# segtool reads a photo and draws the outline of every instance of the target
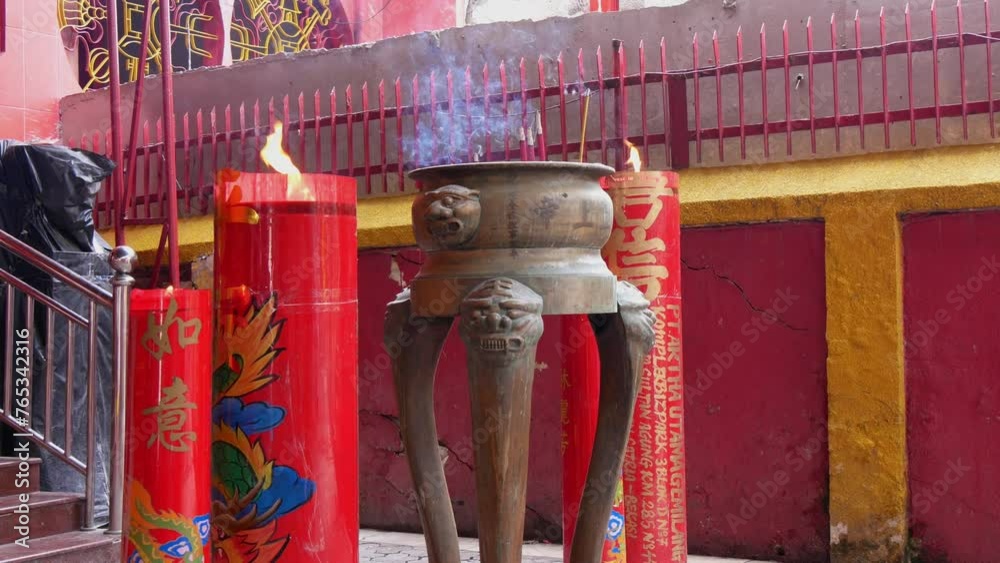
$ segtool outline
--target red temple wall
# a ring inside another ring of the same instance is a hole
[[[1000,211],[908,216],[903,222],[905,339],[908,455],[909,459],[910,527],[920,561],[991,561],[1000,553],[1000,536],[996,533],[997,507],[1000,503],[1000,380],[996,375],[1000,360],[1000,332],[995,315],[1000,308],[1000,267],[997,243],[1000,239]]]
[[[688,398],[689,524],[692,552],[811,562],[825,559],[828,547],[826,423],[824,245],[822,223],[785,223],[684,230],[685,350]],[[362,526],[414,531],[419,528],[415,507],[407,498],[412,485],[401,449],[388,357],[380,342],[385,304],[416,275],[422,255],[414,250],[373,250],[360,253],[361,494]],[[555,346],[560,337],[558,323],[549,322],[540,348],[533,409],[527,537],[557,541],[561,534],[561,499],[559,405],[561,362]],[[464,348],[453,330],[443,354],[436,383],[438,425],[459,526],[465,534],[475,534],[475,500]],[[730,522],[726,515],[741,517],[742,500],[755,503],[759,485],[777,481],[780,489],[742,523]],[[725,356],[738,342],[744,348],[728,368]],[[699,371],[710,379],[697,390]],[[778,473],[788,473],[787,483]]]

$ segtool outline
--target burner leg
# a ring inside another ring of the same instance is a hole
[[[601,380],[598,423],[592,457],[570,556],[570,563],[600,563],[603,551],[605,536],[628,439],[645,359],[653,347],[655,318],[642,294],[634,286],[620,281],[618,287],[619,312],[615,314],[590,316],[601,358]]]
[[[542,298],[524,285],[512,280],[500,278],[484,282],[468,295],[461,305],[461,334],[467,348],[473,422],[481,555],[481,563],[520,563],[524,529],[532,389],[537,346],[543,331]]]
[[[441,350],[453,321],[452,318],[412,318],[408,289],[403,291],[387,309],[384,334],[386,349],[393,359],[393,371],[400,414],[400,430],[416,493],[416,498],[431,563],[460,563],[457,528],[440,453],[435,420],[433,399],[435,372]]]

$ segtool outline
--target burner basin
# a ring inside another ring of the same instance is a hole
[[[543,297],[545,315],[614,313],[617,309],[614,276],[601,257],[601,250],[611,235],[613,224],[612,200],[601,187],[600,179],[615,172],[605,165],[561,162],[499,162],[437,166],[415,170],[409,175],[424,185],[413,206],[413,224],[416,241],[427,257],[410,290],[414,316],[436,317],[456,315],[463,297],[482,282],[500,277],[516,279]]]

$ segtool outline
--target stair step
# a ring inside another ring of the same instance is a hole
[[[121,549],[121,536],[110,536],[101,531],[86,532],[82,531],[74,531],[57,535],[30,540],[28,549],[13,543],[0,546],[0,563],[40,562],[53,563],[86,563],[119,561]]]
[[[84,514],[84,496],[79,494],[36,492],[30,494],[28,501],[29,530],[31,540],[79,530],[82,526]],[[22,515],[14,512],[21,505],[19,497],[15,495],[0,497],[0,546],[10,543],[21,537],[15,529]]]
[[[5,457],[0,457],[0,497],[28,492],[35,492],[39,490],[39,471],[41,460],[37,458],[31,458],[27,461],[28,465],[27,483],[23,482],[24,474],[19,476],[20,470],[21,460],[17,458]],[[23,487],[19,485],[27,485]]]

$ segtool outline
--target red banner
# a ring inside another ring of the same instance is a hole
[[[354,179],[325,175],[242,174],[226,171],[220,179],[217,197],[215,292],[220,316],[216,337],[213,424],[213,496],[217,509],[213,515],[216,561],[290,561],[357,562],[359,521],[357,360],[358,348],[356,185]]]
[[[130,317],[132,373],[128,386],[127,436],[123,560],[129,563],[199,561],[210,560],[210,517],[211,403],[212,307],[210,291],[168,290],[132,291]]]
[[[651,303],[656,319],[656,342],[652,353],[646,361],[624,468],[625,507],[629,563],[687,562],[686,476],[684,450],[684,413],[681,335],[680,237],[679,177],[675,172],[619,172],[604,182],[614,202],[615,229],[603,253],[610,268],[621,279],[637,286]]]

